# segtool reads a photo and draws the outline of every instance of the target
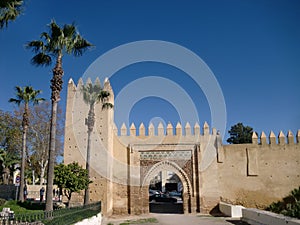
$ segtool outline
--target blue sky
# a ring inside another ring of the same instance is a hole
[[[184,47],[198,55],[212,71],[222,90],[225,101],[227,114],[226,131],[234,124],[241,122],[252,127],[258,132],[265,131],[267,136],[272,129],[277,135],[281,129],[286,134],[289,129],[295,134],[300,127],[300,104],[299,97],[300,75],[300,2],[296,0],[226,0],[197,1],[160,0],[143,1],[139,0],[99,1],[62,1],[54,0],[50,1],[28,0],[23,14],[14,22],[10,23],[8,28],[0,31],[0,73],[2,81],[0,91],[0,109],[7,111],[13,110],[13,106],[8,103],[8,99],[14,96],[14,86],[30,85],[43,91],[42,97],[49,99],[50,95],[49,82],[52,76],[51,67],[38,68],[31,65],[30,60],[33,54],[24,48],[26,42],[37,39],[41,33],[47,29],[46,25],[54,18],[59,25],[75,22],[80,33],[96,46],[81,57],[63,56],[64,86],[61,104],[64,108],[67,81],[71,78],[77,82],[87,69],[99,56],[112,49],[127,43],[145,40],[160,40],[174,43]],[[200,125],[207,121],[211,124],[211,110],[205,95],[201,89],[187,74],[175,67],[157,62],[145,62],[130,65],[117,72],[110,79],[116,96],[129,83],[146,76],[155,76],[173,81],[181,87],[191,98],[197,109]],[[128,120],[137,124],[142,122],[146,124],[160,120],[175,124],[181,120],[179,109],[158,95],[143,98],[132,107]],[[119,127],[123,123],[116,118],[116,122]],[[191,123],[198,120],[191,117]],[[119,113],[123,110],[116,107]]]

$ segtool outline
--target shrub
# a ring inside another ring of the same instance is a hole
[[[275,213],[284,214],[282,215],[293,217],[300,219],[300,185],[299,188],[297,188],[291,191],[289,196],[286,197],[281,201],[276,202],[267,207],[266,210],[271,211]]]
[[[1,199],[0,197],[0,206],[3,206],[5,204],[6,200],[5,199]]]

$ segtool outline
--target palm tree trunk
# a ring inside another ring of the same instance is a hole
[[[26,148],[26,144],[27,128],[24,127],[23,129],[22,144],[22,156],[21,161],[20,182],[19,195],[18,200],[22,202],[24,201],[24,196],[23,194],[25,178],[25,166]]]
[[[94,105],[92,104],[91,103],[86,125],[88,126],[88,136],[87,149],[86,166],[87,173],[88,179],[90,176],[90,159],[91,141],[91,133],[92,133],[95,121]],[[85,190],[84,201],[84,205],[88,205],[89,203],[89,184]]]
[[[26,149],[26,143],[28,124],[29,124],[28,117],[28,103],[25,103],[23,116],[22,125],[23,129],[22,144],[22,154],[21,165],[21,169],[20,174],[21,172],[20,182],[20,186],[18,200],[22,202],[24,201],[24,197],[23,193],[25,184],[25,167]]]
[[[62,89],[62,85],[63,81],[62,78],[63,74],[62,65],[62,55],[63,54],[59,53],[57,59],[56,65],[53,70],[53,77],[51,81],[51,85],[52,93],[51,97],[52,103],[51,121],[50,126],[50,137],[48,165],[47,177],[46,198],[46,205],[45,210],[48,211],[52,211],[53,209],[53,185],[54,175],[55,153],[56,132],[57,110],[58,102],[60,99],[60,93]]]
[[[52,211],[53,209],[53,187],[54,173],[55,153],[55,147],[56,129],[57,109],[57,102],[52,102],[52,109],[51,122],[50,141],[49,153],[48,164],[47,180],[46,193],[46,206],[45,210],[48,211]]]

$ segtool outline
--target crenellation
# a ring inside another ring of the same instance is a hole
[[[252,137],[252,144],[258,144],[258,137],[256,133],[257,132],[253,132]]]
[[[269,137],[269,142],[271,145],[276,144],[277,144],[276,141],[276,137],[273,131],[271,131]]]
[[[95,85],[100,86],[101,86],[101,83],[99,78],[97,76],[95,80]]]
[[[204,125],[203,126],[203,135],[206,135],[204,136],[209,135],[209,126],[207,122],[205,121]]]
[[[162,123],[160,122],[158,126],[158,128],[157,132],[158,136],[164,136],[164,127]]]
[[[152,122],[149,124],[148,131],[148,135],[150,136],[154,136],[155,134],[154,126]]]
[[[146,133],[146,128],[143,123],[141,123],[138,129],[138,133],[136,127],[134,123],[132,123],[128,129],[124,123],[122,125],[120,129],[120,136],[174,136],[183,136],[183,132],[181,123],[177,122],[175,129],[173,125],[170,121],[165,128],[162,122],[160,122],[157,127],[157,128],[152,124],[154,123],[150,123],[147,129],[149,133]],[[201,134],[200,130],[200,126],[198,122],[196,122],[192,130],[189,122],[187,122],[184,129],[185,129],[185,137],[197,137],[202,136],[217,135],[218,132],[216,128],[212,128],[211,131],[207,122],[204,123],[203,129],[203,133]],[[155,129],[157,129],[157,133],[155,133]]]
[[[296,143],[295,140],[295,136],[294,136],[292,131],[290,129],[285,137],[284,133],[281,131],[280,131],[277,137],[273,131],[272,130],[267,138],[264,131],[261,133],[260,140],[257,139],[259,139],[256,133],[257,132],[253,132],[252,137],[252,144],[256,144],[265,145],[267,144],[272,145],[279,145],[292,144],[299,143],[300,131],[299,129],[296,135]]]
[[[145,132],[145,127],[143,123],[141,123],[139,127],[139,136],[145,136],[146,135]]]
[[[188,121],[185,126],[185,134],[186,136],[190,136],[191,134],[191,127]]]
[[[194,136],[200,136],[200,126],[197,121],[194,126]]]
[[[167,136],[173,136],[173,127],[171,123],[169,122],[167,126],[166,131]]]
[[[266,135],[264,131],[262,131],[260,138],[260,144],[262,145],[266,145],[267,144],[267,140]]]
[[[136,136],[136,128],[133,122],[130,127],[130,136]]]
[[[178,122],[177,121],[176,130],[176,134],[174,135],[179,136],[183,135],[182,134],[182,127],[180,123]]]
[[[90,77],[89,77],[86,82],[86,84],[92,84],[92,81]]]
[[[278,136],[278,142],[280,145],[284,145],[286,142],[284,133],[281,131],[280,132]]]
[[[81,91],[82,87],[83,87],[84,83],[82,78],[80,78],[77,83],[77,87],[76,85],[77,91]]]
[[[291,130],[289,130],[287,134],[287,140],[288,142],[286,143],[290,144],[294,144],[294,136]]]
[[[120,130],[120,135],[123,136],[127,136],[127,128],[125,124],[126,123],[123,123]]]

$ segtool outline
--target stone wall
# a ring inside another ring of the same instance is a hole
[[[214,128],[210,128],[206,122],[201,126],[197,123],[192,126],[188,123],[172,125],[170,122],[165,128],[162,123],[155,127],[152,123],[147,126],[141,124],[137,127],[134,123],[127,127],[124,123],[118,130],[114,123],[114,109],[102,110],[100,103],[95,105],[95,127],[91,136],[91,172],[90,201],[102,201],[102,211],[104,215],[119,214],[140,214],[149,212],[148,193],[148,187],[151,177],[159,170],[170,170],[178,175],[184,186],[184,212],[210,212],[218,203],[221,199],[225,201],[252,207],[263,207],[285,196],[293,189],[300,185],[300,153],[299,144],[300,134],[299,130],[295,138],[290,131],[286,137],[281,131],[277,139],[272,131],[268,139],[263,132],[258,139],[255,132],[253,138],[253,144],[229,145],[223,145],[220,136]],[[64,162],[69,163],[76,161],[85,166],[87,143],[87,127],[85,122],[90,107],[83,100],[81,88],[84,84],[81,79],[76,86],[71,79],[68,84],[64,152]],[[113,91],[107,79],[104,83],[104,88],[111,93],[110,102],[114,103]],[[83,202],[83,193],[71,197],[73,202]],[[190,154],[190,159],[185,159],[186,153]],[[173,158],[177,154],[177,159]]]

